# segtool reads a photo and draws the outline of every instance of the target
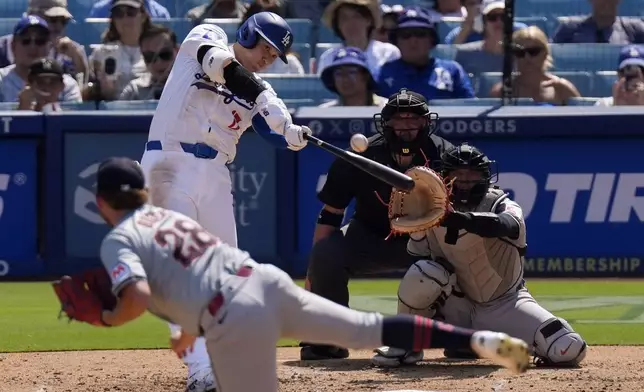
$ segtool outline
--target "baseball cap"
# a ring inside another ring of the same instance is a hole
[[[28,7],[28,12],[33,13],[37,13],[42,14],[48,17],[63,17],[67,19],[71,19],[73,18],[72,14],[68,11],[68,4],[67,0],[29,0]]]
[[[19,21],[15,26],[13,31],[13,35],[19,35],[23,33],[26,29],[35,26],[43,28],[49,31],[49,27],[46,21],[40,17],[35,15],[27,15],[19,20]]]
[[[111,157],[101,163],[98,169],[96,190],[97,194],[108,193],[126,192],[132,190],[140,190],[145,189],[145,178],[141,167],[138,162],[126,157]]]
[[[396,29],[417,28],[436,29],[436,22],[429,14],[418,8],[411,8],[406,10],[399,16],[398,20],[398,24]]]
[[[140,8],[144,7],[143,0],[112,0],[112,3],[111,8],[115,8],[115,7],[123,5],[124,6],[128,6],[136,8]]]
[[[644,68],[644,45],[629,45],[624,47],[623,47],[620,53],[618,61],[618,69],[621,69],[629,65],[636,65]]]
[[[498,9],[505,9],[505,1],[503,0],[484,0],[481,5],[481,11],[483,15],[486,15],[492,11]]]
[[[394,14],[398,15],[404,12],[404,7],[400,4],[391,5],[385,4],[381,4],[380,7],[381,12],[383,16],[385,15]]]
[[[64,72],[62,66],[58,61],[54,59],[43,58],[34,61],[29,68],[29,77],[40,76],[55,76],[63,78]]]

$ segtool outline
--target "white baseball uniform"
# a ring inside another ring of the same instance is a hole
[[[237,246],[236,229],[230,173],[227,164],[232,162],[236,154],[236,146],[243,132],[252,125],[257,133],[280,147],[287,147],[296,150],[305,145],[294,146],[288,137],[301,128],[292,124],[292,120],[287,108],[274,92],[268,83],[261,81],[266,89],[255,102],[250,102],[236,96],[224,86],[223,65],[227,60],[234,59],[234,52],[228,44],[226,33],[219,27],[208,24],[195,27],[188,35],[181,46],[152,120],[145,152],[141,162],[148,184],[152,204],[180,212],[196,220],[208,230],[232,246]],[[209,366],[204,340],[199,339],[195,345],[195,351],[184,359],[191,375]],[[199,64],[198,55],[201,46],[211,46],[204,64]]]
[[[278,339],[285,337],[323,344],[329,344],[358,349],[381,345],[383,316],[379,314],[355,311],[327,300],[298,287],[285,272],[270,264],[258,264],[245,252],[224,243],[209,233],[194,220],[179,213],[148,204],[126,216],[105,238],[101,247],[101,258],[112,280],[115,295],[132,282],[143,279],[148,281],[151,291],[150,312],[169,322],[176,323],[188,333],[205,337],[208,351],[218,382],[218,392],[277,392],[276,347]]]

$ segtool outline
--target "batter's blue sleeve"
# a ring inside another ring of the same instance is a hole
[[[256,133],[264,139],[275,147],[284,149],[288,147],[288,145],[284,137],[271,129],[261,114],[258,113],[253,116],[252,121],[252,126]]]

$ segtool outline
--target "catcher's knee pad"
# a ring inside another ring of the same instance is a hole
[[[534,343],[535,349],[535,355],[543,361],[545,365],[560,366],[577,366],[585,358],[587,351],[587,344],[580,335],[573,330],[566,320],[559,318],[553,318],[541,324],[537,330]]]
[[[456,281],[456,276],[440,263],[434,260],[419,260],[410,267],[400,282],[398,292],[398,313],[417,314],[426,317],[433,317],[438,307],[440,307],[451,294]]]

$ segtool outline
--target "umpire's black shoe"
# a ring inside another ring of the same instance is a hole
[[[467,348],[467,349],[444,349],[444,355],[446,358],[453,359],[472,360],[479,359],[478,355],[471,349]]]
[[[300,351],[300,356],[301,360],[317,360],[340,359],[344,359],[349,357],[349,352],[347,349],[333,346],[323,345],[316,345],[302,344],[302,347]]]

